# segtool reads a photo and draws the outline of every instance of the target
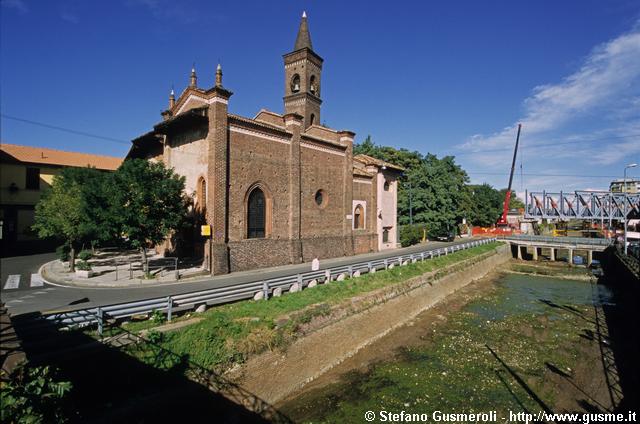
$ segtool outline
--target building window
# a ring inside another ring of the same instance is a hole
[[[388,243],[389,241],[389,229],[390,228],[386,227],[383,229],[382,236],[382,242],[384,243]]]
[[[26,181],[25,188],[31,190],[40,190],[40,168],[26,168]]]
[[[248,199],[247,220],[248,225],[247,230],[247,238],[264,238],[265,234],[266,210],[265,197],[263,192],[260,188],[256,187],[250,194]]]
[[[296,74],[292,77],[291,82],[291,91],[292,93],[296,93],[300,91],[300,76],[297,74]]]
[[[384,185],[384,191],[389,191],[390,189],[390,184],[389,182],[385,180]]]
[[[315,195],[315,201],[318,206],[322,208],[326,206],[328,201],[328,197],[324,191],[325,190],[318,190]]]
[[[197,203],[196,207],[200,210],[204,210],[206,207],[206,180],[202,177],[198,180],[197,191]]]
[[[311,114],[310,117],[310,125],[314,125],[315,123],[315,114]]]
[[[364,211],[362,205],[357,205],[354,211],[354,229],[363,229],[364,227]]]

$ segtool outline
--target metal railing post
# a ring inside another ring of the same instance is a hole
[[[118,265],[116,260],[115,267],[115,280],[118,281]]]
[[[373,269],[372,263],[373,262],[368,262],[368,272],[371,273],[372,267]]]
[[[129,279],[133,279],[133,273],[132,262],[129,262],[129,275],[130,273]]]
[[[103,312],[101,308],[99,306],[97,310],[98,328],[98,333],[101,337],[103,334]]]
[[[168,296],[167,299],[167,321],[170,322],[171,322],[172,318],[172,312],[173,300],[171,296]]]
[[[296,280],[299,286],[300,291],[302,291],[303,287],[303,278],[301,274],[297,274]]]
[[[421,252],[421,261],[424,261],[424,252]]]
[[[263,298],[264,300],[268,300],[269,292],[269,285],[267,281],[263,281]]]
[[[178,262],[178,259],[176,256],[175,261],[175,279],[178,280],[179,280]]]
[[[385,257],[384,262],[385,269],[388,269],[388,259],[386,258]]]
[[[331,280],[331,271],[332,270],[328,269],[326,270],[325,271],[325,283],[330,282]]]
[[[352,278],[353,276],[353,266],[351,265],[349,265],[348,268],[349,277]]]

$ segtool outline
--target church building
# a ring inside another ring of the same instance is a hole
[[[326,258],[372,252],[396,247],[398,178],[403,168],[365,155],[353,155],[354,132],[337,130],[320,125],[323,59],[313,50],[306,14],[303,14],[293,51],[284,55],[284,115],[262,109],[252,119],[228,112],[232,92],[223,86],[221,66],[217,67],[214,87],[199,87],[195,69],[191,71],[190,83],[176,100],[172,90],[169,100],[169,108],[162,113],[163,120],[149,132],[133,140],[127,157],[160,161],[186,179],[186,192],[193,200],[194,234],[176,234],[160,248],[203,257],[205,266],[211,264],[214,274],[309,261],[315,258]],[[199,236],[200,225],[211,225],[211,237]]]

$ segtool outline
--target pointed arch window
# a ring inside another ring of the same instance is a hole
[[[204,210],[206,207],[206,181],[203,176],[198,179],[198,182],[196,190],[197,195],[196,196],[197,202],[196,207],[201,210]]]
[[[266,216],[266,204],[264,192],[260,188],[256,187],[251,192],[248,198],[247,209],[247,238],[265,238]]]

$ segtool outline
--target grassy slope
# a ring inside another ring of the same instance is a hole
[[[250,354],[286,345],[293,338],[297,327],[309,321],[315,316],[329,313],[330,307],[346,299],[412,278],[494,250],[499,243],[491,243],[422,262],[362,276],[340,282],[319,285],[314,288],[276,298],[272,298],[267,301],[244,301],[215,307],[203,314],[204,320],[198,323],[175,332],[164,334],[158,338],[164,347],[176,353],[188,356],[190,360],[206,367],[218,369],[227,367],[234,363],[241,362]]]

